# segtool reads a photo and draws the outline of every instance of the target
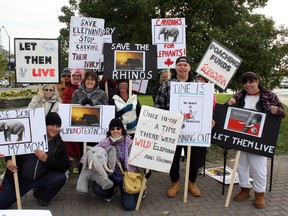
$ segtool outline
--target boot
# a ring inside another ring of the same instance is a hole
[[[188,184],[188,189],[192,194],[194,197],[200,197],[201,195],[201,193],[195,182],[193,182],[189,181]]]
[[[264,208],[265,206],[265,197],[264,199],[265,194],[264,192],[260,193],[255,192],[255,197],[254,204],[256,208]]]
[[[235,201],[241,202],[246,200],[250,198],[250,188],[242,188],[241,186],[241,191],[237,194],[236,195],[234,198]]]
[[[170,198],[171,198],[175,197],[178,191],[179,191],[180,186],[180,182],[179,180],[176,182],[172,182],[172,183],[169,188],[167,192],[167,196]]]

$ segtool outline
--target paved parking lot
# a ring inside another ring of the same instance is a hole
[[[225,195],[222,195],[222,184],[207,176],[198,176],[197,183],[202,191],[202,197],[196,198],[189,193],[187,203],[183,203],[184,176],[185,162],[181,163],[181,187],[180,191],[175,198],[166,198],[166,191],[170,184],[169,175],[164,173],[154,172],[148,181],[147,190],[147,196],[142,202],[139,211],[126,212],[122,209],[120,201],[119,193],[116,194],[113,201],[109,203],[100,198],[89,195],[81,195],[77,194],[76,189],[77,175],[70,175],[69,181],[51,202],[47,208],[39,207],[36,202],[31,193],[22,198],[22,209],[49,209],[53,216],[69,216],[120,215],[150,216],[167,215],[174,216],[178,215],[185,216],[197,215],[202,216],[202,215],[217,216],[221,215],[225,216],[238,215],[255,215],[259,216],[264,215],[288,215],[288,178],[287,174],[288,166],[288,156],[277,156],[274,161],[274,173],[273,178],[272,191],[269,193],[269,175],[268,177],[266,199],[267,204],[265,209],[256,209],[252,204],[254,197],[254,193],[251,193],[251,200],[240,203],[231,200],[229,207],[227,209],[225,206],[226,197],[229,185],[225,186]],[[219,162],[206,164],[206,168],[223,165],[221,161]],[[239,189],[237,184],[235,184],[232,196],[236,194]],[[270,170],[270,158],[268,164],[268,170]],[[229,163],[229,167],[233,168],[233,164]],[[13,209],[18,208],[14,204]]]

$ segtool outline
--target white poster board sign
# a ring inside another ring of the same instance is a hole
[[[21,216],[19,215],[24,216],[52,216],[51,212],[49,211],[51,210],[29,210],[25,209],[23,210],[2,210],[0,211],[1,215],[2,216]]]
[[[221,44],[214,40],[213,39],[209,46],[196,69],[196,72],[200,74],[224,90],[226,89],[232,78],[240,66],[242,59],[227,48]]]
[[[46,131],[44,108],[38,108],[36,109],[28,109],[6,110],[0,111],[0,157],[28,154],[34,153],[34,149],[38,148],[43,151],[48,152],[48,143]]]
[[[224,174],[224,167],[222,166],[220,167],[216,167],[205,169],[205,174],[216,180],[220,182],[223,182]],[[226,166],[225,175],[225,184],[230,184],[233,172],[234,171],[230,168]],[[234,183],[234,184],[239,183],[239,179],[237,171],[235,176]],[[250,183],[252,181],[254,180],[251,178],[249,178]]]
[[[177,144],[177,142],[183,119],[183,115],[152,107],[143,105],[141,111],[130,155],[129,160],[129,164],[144,168],[158,171],[168,173],[171,167]]]
[[[106,32],[104,28],[105,19],[94,18],[80,17],[72,16],[70,23],[70,32],[69,53],[69,57],[68,62],[69,68],[99,69],[101,68],[101,60],[103,59],[103,55],[102,51],[103,47],[103,40],[107,41],[107,36],[103,37]]]
[[[109,124],[111,120],[115,117],[115,106],[106,105],[90,106],[85,106],[69,104],[60,104],[59,109],[59,114],[62,120],[62,125],[60,133],[63,140],[73,142],[98,142],[105,138],[106,138],[106,134],[109,129]]]
[[[157,45],[157,69],[175,68],[175,62],[178,57],[182,56],[186,56],[186,33],[185,18],[159,18],[151,20],[152,24],[152,44]]]
[[[147,89],[148,84],[148,80],[132,80],[132,90],[136,92],[145,94]]]
[[[16,72],[16,83],[59,83],[60,79],[60,56],[60,44],[58,39],[22,38],[15,38],[14,41],[15,52]]]
[[[203,83],[181,82],[171,82],[170,95],[170,111],[179,113],[184,115],[183,125],[179,136],[178,145],[186,145],[206,147],[210,147],[211,141],[211,132],[212,118],[213,106],[214,84],[210,83]]]

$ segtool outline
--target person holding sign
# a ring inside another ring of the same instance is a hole
[[[37,108],[44,107],[45,116],[50,112],[58,112],[59,108],[59,104],[63,103],[62,102],[61,98],[59,96],[58,91],[55,85],[53,84],[44,84],[41,89],[36,96],[33,97],[27,108],[29,109],[33,109]]]
[[[34,189],[33,197],[38,200],[38,205],[43,206],[48,206],[52,198],[57,194],[67,181],[67,177],[65,173],[68,169],[70,164],[66,148],[62,139],[59,133],[62,122],[60,116],[54,112],[49,112],[46,117],[46,127],[48,143],[48,153],[38,148],[34,150],[34,154],[18,155],[16,157],[17,165],[13,163],[11,157],[6,157],[6,170],[0,195],[0,209],[8,209],[16,200],[16,196],[13,173],[18,171],[18,179],[21,197],[31,190]]]
[[[132,141],[130,137],[131,136],[127,136],[127,132],[124,128],[124,126],[121,120],[117,118],[115,118],[110,121],[109,127],[109,131],[107,132],[107,136],[104,140],[100,141],[97,146],[101,147],[106,148],[110,146],[115,146],[117,153],[117,159],[121,164],[124,170],[131,172],[136,172],[138,168],[132,165],[128,164],[128,160],[132,145]],[[106,202],[112,202],[114,195],[117,191],[117,187],[120,186],[121,198],[122,204],[124,209],[128,211],[135,210],[136,204],[137,204],[138,194],[128,194],[123,187],[123,176],[117,163],[116,164],[115,169],[113,173],[108,177],[114,184],[112,188],[104,190],[101,186],[95,183],[93,187],[93,193],[98,196],[103,197]],[[149,178],[152,172],[148,172],[144,177]]]
[[[137,95],[134,94],[129,97],[129,80],[119,80],[118,83],[118,90],[117,94],[113,96],[113,100],[111,104],[111,105],[115,105],[116,109],[116,118],[120,118],[123,122],[124,126],[127,130],[127,132],[132,138],[133,140],[135,133],[137,124],[140,113],[141,108],[138,98],[137,100]]]
[[[98,78],[96,73],[91,70],[86,70],[84,76],[82,83],[79,87],[73,94],[72,99],[73,104],[89,105],[93,106],[96,105],[108,105],[108,100],[106,95],[104,91],[98,88],[97,89],[98,83]]]
[[[262,112],[271,113],[274,115],[279,115],[285,118],[285,111],[281,103],[276,95],[272,92],[266,89],[261,85],[261,81],[257,74],[253,72],[247,72],[242,75],[242,81],[243,89],[228,100],[226,104],[230,106],[255,110]],[[265,193],[266,187],[267,165],[267,157],[261,156],[246,152],[241,152],[238,169],[239,183],[241,190],[234,198],[235,201],[241,202],[246,200],[250,198],[250,194],[251,186],[249,180],[249,170],[251,169],[253,176],[254,187],[255,197],[254,204],[256,208],[265,208]]]
[[[156,98],[155,103],[155,107],[167,110],[169,110],[170,106],[170,88],[171,82],[197,82],[190,71],[191,69],[190,63],[187,57],[182,56],[177,58],[176,63],[176,75],[174,75],[167,81],[163,83],[158,92]],[[200,151],[201,147],[191,147],[191,157],[190,164],[189,177],[188,188],[192,195],[196,197],[201,197],[201,192],[196,184],[196,180],[198,172]],[[180,185],[180,180],[179,182],[180,174],[180,161],[181,157],[182,147],[177,145],[172,164],[170,171],[170,178],[172,182],[167,192],[167,196],[171,198],[176,196],[177,192],[179,191]]]

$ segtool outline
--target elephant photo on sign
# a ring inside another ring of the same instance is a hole
[[[161,27],[158,36],[158,40],[160,40],[160,37],[163,33],[164,37],[164,42],[169,42],[169,37],[172,37],[173,38],[172,42],[176,42],[178,38],[179,34],[179,32],[178,28],[174,27]]]
[[[5,143],[6,142],[11,142],[11,135],[16,135],[17,137],[16,141],[21,141],[23,140],[23,136],[25,131],[25,128],[23,123],[18,121],[3,121],[1,122],[0,123],[0,132],[3,132],[4,134]]]

